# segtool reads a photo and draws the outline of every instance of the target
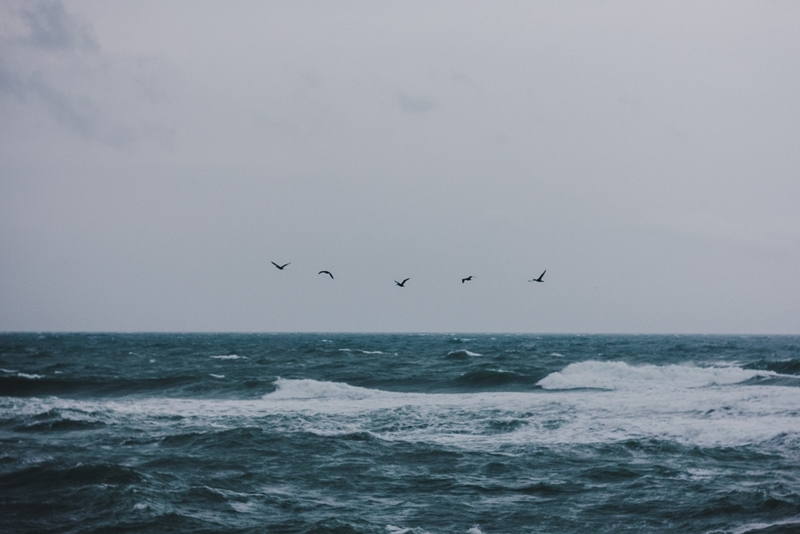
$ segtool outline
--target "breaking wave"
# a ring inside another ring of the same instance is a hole
[[[582,389],[587,388],[609,390],[648,389],[665,387],[672,388],[692,388],[736,384],[761,376],[774,376],[778,373],[771,371],[744,369],[732,366],[720,367],[700,367],[681,365],[671,365],[663,366],[651,365],[633,366],[623,362],[586,361],[570,364],[561,371],[550,374],[537,383],[544,389],[551,390]]]

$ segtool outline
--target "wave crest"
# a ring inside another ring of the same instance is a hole
[[[571,364],[559,372],[551,373],[537,383],[541,388],[551,390],[580,389],[628,390],[633,389],[646,389],[662,387],[679,388],[691,388],[740,383],[758,376],[775,376],[776,372],[744,369],[737,367],[698,367],[679,365],[658,366],[654,365],[632,366],[624,362],[585,361]]]
[[[337,399],[358,400],[371,399],[386,393],[379,390],[364,388],[336,382],[319,381],[310,379],[303,379],[295,380],[278,378],[275,382],[276,390],[264,396],[265,399],[276,400],[297,400],[326,398],[327,399]]]

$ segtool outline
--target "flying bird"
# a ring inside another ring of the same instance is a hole
[[[543,277],[546,272],[546,269],[539,277],[531,280],[527,280],[530,282],[543,282]]]
[[[273,262],[271,262],[274,266],[280,270],[282,270],[292,262],[289,262],[283,265],[278,265],[277,263]]]
[[[400,282],[395,281],[396,285],[397,285],[400,287],[404,287],[405,283],[411,278],[407,278]]]
[[[326,270],[323,270],[318,273],[319,274],[326,274],[330,276],[332,280],[334,277],[331,272]]]
[[[467,281],[471,281],[473,277],[471,274],[470,276],[461,279],[462,284]]]

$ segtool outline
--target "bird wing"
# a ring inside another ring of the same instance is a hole
[[[271,262],[274,266],[280,268],[275,262]]]
[[[403,284],[404,284],[409,280],[411,279],[409,278],[407,278],[403,280]]]
[[[545,269],[541,275],[540,274],[539,280],[541,280],[546,272],[546,271]]]

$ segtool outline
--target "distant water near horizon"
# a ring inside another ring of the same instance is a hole
[[[0,532],[5,533],[426,533],[496,534],[501,533],[673,532],[774,534],[800,532],[800,336],[337,334],[34,334],[0,334]]]

